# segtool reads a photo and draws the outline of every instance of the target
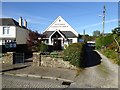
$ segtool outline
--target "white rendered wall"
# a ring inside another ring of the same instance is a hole
[[[72,39],[72,43],[77,43],[78,42],[78,38],[70,38],[68,39]]]
[[[14,26],[0,26],[0,38],[15,38],[16,36],[16,27]],[[9,27],[9,34],[3,34],[3,27]]]
[[[69,31],[73,32],[77,37],[78,35],[78,34],[66,21],[60,16],[44,31],[53,31],[57,30],[64,31]],[[59,22],[59,20],[60,20],[60,21]]]

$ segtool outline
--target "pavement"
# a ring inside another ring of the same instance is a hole
[[[35,78],[50,79],[59,80],[71,82],[74,82],[75,79],[77,74],[78,74],[78,71],[76,70],[67,69],[63,68],[55,68],[49,67],[37,66],[33,66],[32,63],[25,63],[23,64],[12,64],[14,65],[8,64],[2,64],[2,71],[1,69],[0,74],[5,75],[17,76],[24,77],[31,77]]]

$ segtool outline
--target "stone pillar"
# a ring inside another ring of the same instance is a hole
[[[33,61],[33,66],[41,66],[41,55],[40,54],[42,53],[38,52],[34,52],[33,55],[33,59],[32,57]]]
[[[7,52],[7,61],[6,62],[10,63],[8,64],[13,64],[15,53],[16,52]]]

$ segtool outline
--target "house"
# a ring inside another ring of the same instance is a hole
[[[54,49],[58,50],[63,49],[65,45],[69,45],[69,44],[78,42],[78,33],[71,27],[73,26],[71,26],[60,16],[46,29],[43,33],[44,36],[45,34],[46,38],[44,38],[44,43],[48,45],[52,45],[54,48]]]
[[[18,22],[12,18],[0,18],[0,23],[1,21],[0,26],[0,48],[2,48],[2,52],[10,51],[14,49],[15,50],[19,51],[23,51],[27,44],[27,40],[29,36],[28,37],[30,30],[28,30],[27,26],[27,22],[25,19],[23,24],[23,20],[21,16],[19,19],[19,22]]]

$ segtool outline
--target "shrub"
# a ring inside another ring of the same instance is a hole
[[[48,51],[48,46],[46,44],[42,43],[40,43],[37,48],[37,51],[46,52]]]
[[[109,46],[112,42],[113,44],[114,38],[113,40],[113,35],[111,33],[110,35],[104,36],[105,37],[101,36],[97,38],[96,39],[96,49],[101,49],[103,45],[103,47]]]
[[[57,58],[58,57],[58,53],[55,51],[54,51],[50,53],[50,56],[53,58]]]
[[[118,61],[118,56],[116,52],[114,50],[106,49],[107,50],[103,50],[102,52],[106,57],[111,59],[112,61],[112,62],[116,63],[120,63]]]
[[[70,44],[64,51],[64,55],[63,60],[68,61],[73,65],[77,67],[81,67],[82,65],[82,63],[81,63],[83,59],[84,49],[84,44],[82,43],[72,43],[74,44]]]

